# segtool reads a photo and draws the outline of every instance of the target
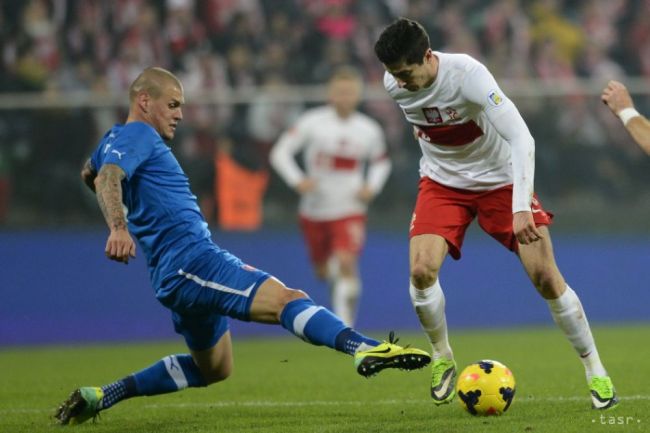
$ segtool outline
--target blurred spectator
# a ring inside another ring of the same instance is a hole
[[[630,28],[627,46],[627,52],[630,58],[637,61],[638,67],[638,71],[645,76],[650,76],[650,0],[640,0],[640,5],[636,14],[634,14],[634,18]]]
[[[263,154],[263,160],[266,160],[272,146],[282,132],[292,124],[304,110],[303,104],[299,102],[277,102],[278,98],[287,93],[289,89],[282,75],[271,73],[265,78],[265,82],[259,94],[249,108],[247,119],[247,128],[258,149]]]
[[[486,8],[482,18],[483,20],[479,38],[480,50],[486,56],[486,65],[496,76],[508,78],[527,78],[530,74],[529,65],[531,39],[530,32],[530,20],[521,9],[518,0],[498,0]]]
[[[168,40],[168,48],[172,56],[172,66],[178,69],[185,53],[200,46],[205,39],[205,32],[201,21],[196,19],[194,13],[194,0],[167,0],[167,13],[166,32]]]
[[[188,159],[205,204],[211,201],[214,165],[200,163],[214,158],[216,140],[232,143],[232,161],[251,170],[265,170],[269,142],[303,104],[279,104],[274,97],[294,90],[285,86],[321,84],[339,65],[352,64],[359,68],[367,84],[380,87],[384,70],[371,53],[374,41],[383,27],[401,14],[420,21],[429,33],[435,50],[467,52],[485,62],[498,78],[539,79],[546,83],[577,82],[578,76],[601,81],[639,74],[650,78],[650,0],[340,0],[32,0],[0,2],[0,92],[42,91],[49,95],[92,90],[101,91],[95,102],[107,95],[124,92],[139,70],[152,65],[164,66],[183,78],[189,103],[177,145],[180,157]],[[626,170],[639,170],[637,150],[604,109],[582,95],[567,94],[551,98],[525,98],[518,102],[537,137],[548,137],[547,149],[539,158],[540,173],[548,173],[563,160],[568,147],[579,153],[587,146],[596,153],[600,183],[628,185],[617,177]],[[52,122],[70,123],[80,118],[89,123],[75,146],[90,148],[97,139],[95,131],[108,129],[121,108],[81,109],[68,113],[7,111],[5,118],[20,119],[27,133],[5,147],[2,159],[12,161],[12,173],[22,173],[13,182],[15,207],[26,201],[36,207],[44,205],[30,193],[39,191],[34,176],[24,176],[18,166],[36,167],[41,137],[31,133],[35,117],[44,130],[56,130]],[[383,121],[395,166],[395,184],[411,181],[398,173],[416,153],[407,128],[390,103],[372,98],[364,104],[364,109]],[[73,159],[57,161],[56,175],[76,173],[79,161]],[[549,180],[543,184],[561,196],[563,185]],[[213,104],[191,104],[194,95],[203,100],[214,97]],[[582,189],[578,173],[567,169],[568,176]],[[648,109],[650,98],[637,98],[641,109]],[[620,148],[621,158],[611,158],[607,151]],[[240,102],[222,104],[219,99],[233,97]],[[16,149],[27,149],[18,160]]]
[[[229,48],[227,55],[227,73],[228,81],[233,88],[249,87],[257,85],[257,76],[254,61],[254,51],[248,46],[242,43],[238,43]]]
[[[584,42],[585,37],[579,26],[562,15],[560,8],[561,0],[536,0],[530,9],[533,20],[533,25],[531,30],[532,40],[534,44],[553,48],[553,56],[556,57],[558,62],[570,66],[576,59]]]

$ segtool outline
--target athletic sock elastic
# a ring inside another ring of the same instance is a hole
[[[445,298],[438,279],[433,285],[423,290],[418,290],[411,283],[409,290],[412,302],[421,324],[422,328],[428,336],[432,346],[432,356],[434,360],[443,357],[449,359],[453,359],[453,353],[448,340],[448,335],[445,312]]]
[[[133,397],[145,395],[149,396],[173,392],[189,387],[203,387],[207,385],[192,358],[188,353],[168,356],[148,367],[121,380],[102,387],[104,394],[101,405],[101,409],[107,409],[122,400]]]
[[[564,333],[580,357],[581,361],[583,362],[588,381],[593,376],[607,376],[607,372],[601,362],[599,356],[584,310],[576,293],[567,285],[566,290],[559,298],[547,300],[550,310],[555,322]]]
[[[380,342],[364,336],[345,325],[341,320],[324,307],[315,305],[310,298],[302,298],[291,301],[287,304],[282,312],[280,320],[283,327],[305,341],[315,345],[324,345],[344,353],[352,354],[360,344],[364,343],[370,346],[376,346]]]

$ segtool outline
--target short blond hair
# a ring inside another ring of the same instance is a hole
[[[344,65],[339,67],[335,69],[330,78],[330,82],[341,80],[347,80],[356,81],[361,84],[363,83],[362,76],[358,69],[354,67],[348,65]]]
[[[161,67],[149,67],[141,72],[129,87],[129,100],[133,101],[139,93],[144,92],[156,99],[161,96],[163,85],[171,83],[182,89],[182,85],[179,79],[171,72]]]

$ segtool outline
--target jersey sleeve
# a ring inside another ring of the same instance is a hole
[[[111,142],[106,142],[103,148],[103,161],[102,165],[109,164],[113,164],[119,166],[125,173],[127,182],[131,178],[136,170],[143,162],[149,158],[152,152],[157,138],[155,132],[148,126],[142,123],[134,122],[126,125],[118,136]]]
[[[511,158],[513,181],[513,190],[512,209],[513,213],[521,211],[530,211],[534,185],[534,165],[535,145],[534,140],[525,122],[514,104],[500,89],[491,73],[481,64],[477,62],[468,70],[461,88],[466,99],[480,106],[501,137],[511,145]]]
[[[295,125],[283,133],[272,149],[270,156],[270,163],[277,172],[290,187],[294,187],[301,182],[305,175],[298,165],[295,159],[295,155],[303,149],[309,137],[309,129],[310,119],[307,115],[299,118]]]
[[[108,139],[112,133],[112,129],[107,131],[102,138],[93,152],[90,157],[90,161],[92,169],[97,173],[102,166],[104,153],[103,150]]]

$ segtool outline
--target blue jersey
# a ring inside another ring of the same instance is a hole
[[[154,128],[144,122],[131,122],[124,125],[116,125],[108,131],[91,157],[92,166],[98,172],[104,164],[115,164],[125,172],[127,178],[122,182],[123,202],[127,209],[127,220],[130,233],[136,238],[146,257],[150,276],[154,289],[159,290],[165,278],[177,273],[191,258],[216,247],[212,242],[210,232],[197,204],[196,198],[190,190],[188,179],[171,151]]]

